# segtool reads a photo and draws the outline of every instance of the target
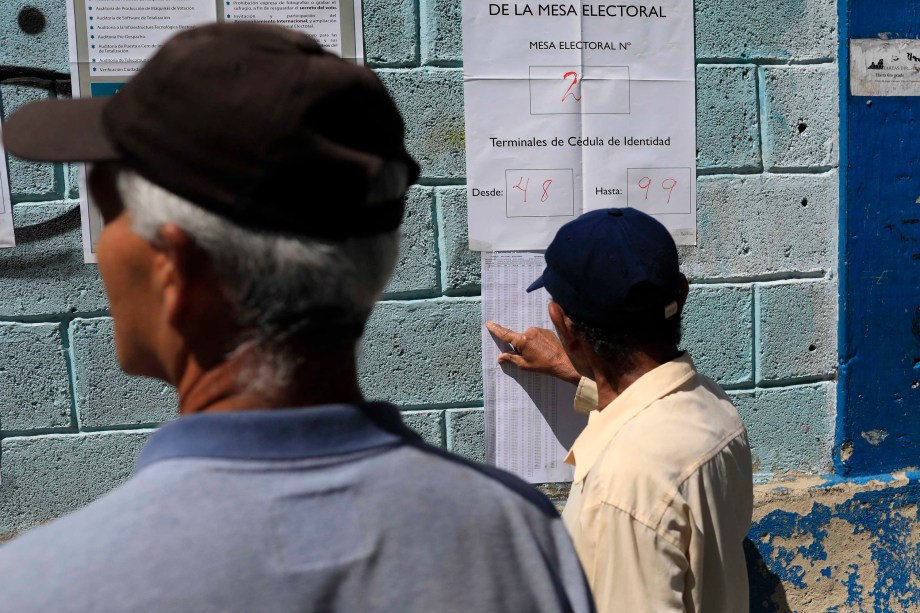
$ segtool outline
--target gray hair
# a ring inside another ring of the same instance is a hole
[[[238,344],[257,348],[263,357],[274,356],[286,364],[308,345],[302,339],[323,339],[316,332],[326,332],[326,341],[356,341],[370,312],[392,273],[398,256],[399,232],[348,239],[342,243],[249,229],[207,211],[127,170],[118,174],[117,187],[135,231],[153,244],[158,244],[160,228],[169,221],[182,228],[208,257],[226,298],[232,303],[241,335]],[[329,334],[341,334],[338,338],[329,338]]]

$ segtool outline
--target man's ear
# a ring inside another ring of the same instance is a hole
[[[183,229],[174,223],[166,223],[159,229],[157,245],[159,252],[153,263],[153,281],[158,287],[163,298],[163,311],[168,323],[175,328],[182,328],[196,304],[193,296],[199,264],[195,256],[196,248],[193,241]]]
[[[565,313],[561,306],[554,301],[550,301],[548,305],[548,310],[550,318],[567,353],[571,355],[581,347],[582,342],[579,336],[575,333],[571,319]]]

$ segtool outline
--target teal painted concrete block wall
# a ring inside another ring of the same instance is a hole
[[[837,211],[836,11],[831,0],[804,0],[767,4],[753,0],[697,0],[699,247],[682,249],[682,264],[693,285],[683,336],[701,369],[729,389],[749,425],[760,481],[793,471],[812,473],[829,471],[835,410]],[[0,539],[79,506],[128,477],[135,452],[152,428],[175,415],[175,393],[156,381],[128,379],[115,365],[108,309],[96,268],[82,263],[73,169],[31,164],[9,159],[19,247],[0,252],[0,434],[3,448],[0,493]],[[360,374],[366,395],[398,403],[410,424],[429,441],[480,461],[484,457],[480,338],[479,257],[467,250],[460,0],[364,0],[366,58],[393,94],[406,117],[409,146],[423,168],[419,184],[410,191],[399,267],[368,327],[360,355]],[[62,0],[6,0],[0,4],[0,63],[67,71],[67,47]],[[39,89],[4,82],[0,87],[4,116],[29,99],[65,95],[66,82]],[[17,14],[28,4],[46,15],[44,31],[26,35],[17,25]]]

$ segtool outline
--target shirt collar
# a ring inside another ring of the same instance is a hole
[[[289,460],[318,457],[362,451],[377,447],[393,445],[406,440],[418,441],[420,437],[403,424],[398,408],[385,403],[367,403],[356,405],[323,405],[306,408],[209,413],[184,416],[159,428],[145,445],[136,463],[136,472],[155,462],[166,459],[188,457],[263,460]]]
[[[576,466],[574,478],[575,483],[581,482],[622,426],[654,402],[672,393],[698,374],[689,353],[684,352],[681,356],[646,373],[633,383],[621,394],[602,410],[591,413],[588,424],[576,440],[564,462]]]

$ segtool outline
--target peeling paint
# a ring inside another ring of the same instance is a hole
[[[851,441],[847,441],[842,444],[840,450],[840,456],[842,461],[845,462],[849,461],[851,459],[853,452],[853,445]]]
[[[883,475],[863,481],[836,481],[813,477],[756,488],[751,543],[760,557],[748,563],[752,580],[751,611],[850,612],[916,611],[920,605],[920,523],[918,517],[919,481],[915,472],[902,471],[891,475]]]
[[[889,435],[886,430],[877,429],[860,433],[862,438],[872,445],[877,445],[885,441]]]

